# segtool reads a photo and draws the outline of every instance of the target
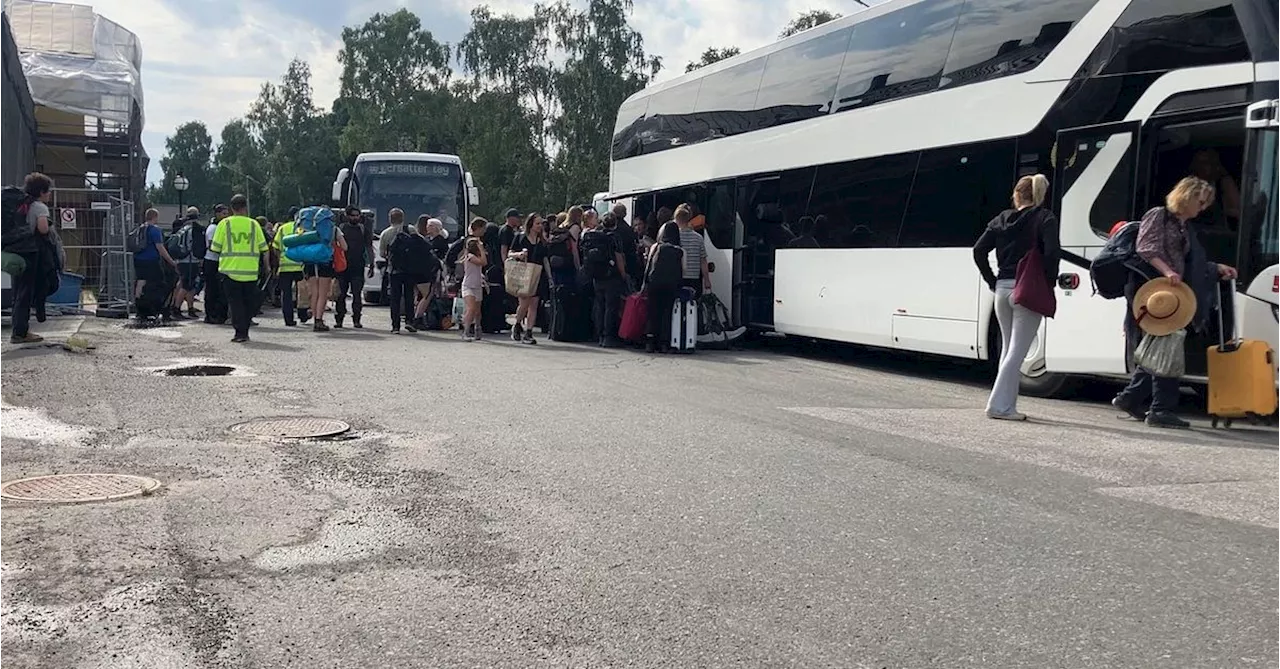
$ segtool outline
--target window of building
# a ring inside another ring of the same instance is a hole
[[[951,42],[962,0],[925,0],[925,1],[855,25],[839,80],[836,109],[842,111],[930,91],[936,88]]]
[[[916,152],[817,167],[807,215],[825,217],[825,224],[816,229],[814,235],[820,246],[830,248],[886,248],[895,246],[918,158]]]
[[[941,81],[941,87],[965,85],[1025,72],[1037,66],[1068,33],[1073,26],[1096,4],[1096,0],[966,0],[958,22]]]
[[[1111,35],[1112,47],[1100,74],[1115,74],[1170,70],[1218,64],[1250,61],[1250,53],[1231,0],[1135,0],[1118,19]]]
[[[804,41],[769,55],[754,107],[763,110],[775,107],[791,106],[804,108],[795,120],[828,113],[853,28],[844,28],[822,36]]]
[[[930,150],[922,152],[899,236],[899,247],[958,247],[971,246],[991,219],[1010,206],[1010,198],[1017,178],[1018,158],[1014,139]]]

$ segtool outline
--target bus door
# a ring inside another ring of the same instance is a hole
[[[1236,316],[1238,327],[1236,331],[1241,337],[1266,341],[1273,349],[1280,350],[1278,339],[1280,320],[1280,277],[1277,273],[1277,263],[1280,256],[1280,226],[1277,222],[1280,192],[1277,182],[1277,146],[1280,129],[1279,100],[1267,100],[1251,105],[1246,114],[1246,139],[1243,175],[1241,182],[1241,222],[1236,265],[1240,274],[1238,287]]]
[[[1105,300],[1093,294],[1087,259],[1095,255],[1116,222],[1132,220],[1138,165],[1141,124],[1135,121],[1066,129],[1058,133],[1053,155],[1055,174],[1051,187],[1060,224],[1060,241],[1065,253],[1056,288],[1058,307],[1055,318],[1045,320],[1038,345],[1032,348],[1043,352],[1044,367],[1029,373],[1108,373],[1123,374],[1127,372],[1123,330],[1125,300]]]
[[[740,325],[744,319],[741,278],[743,265],[742,258],[742,245],[743,225],[736,213],[735,202],[736,194],[734,180],[708,183],[701,191],[699,199],[704,206],[705,217],[704,236],[711,276],[712,292],[728,307],[734,326]]]

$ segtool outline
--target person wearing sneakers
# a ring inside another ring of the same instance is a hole
[[[1215,201],[1215,187],[1200,178],[1186,176],[1167,194],[1165,206],[1150,209],[1141,220],[1135,251],[1160,276],[1149,281],[1136,272],[1131,275],[1125,290],[1127,305],[1125,326],[1127,349],[1131,356],[1145,334],[1164,336],[1190,326],[1201,331],[1205,328],[1219,280],[1235,279],[1237,271],[1229,266],[1209,261],[1190,223]],[[1134,419],[1144,420],[1149,427],[1187,429],[1191,424],[1175,415],[1179,400],[1180,382],[1178,378],[1157,376],[1136,364],[1130,382],[1111,402]]]
[[[47,256],[42,251],[51,244],[50,210],[47,203],[52,200],[53,181],[44,174],[34,172],[25,176],[23,200],[16,213],[20,218],[16,221],[18,229],[6,232],[3,242],[5,251],[21,256],[25,262],[25,271],[13,277],[14,297],[11,342],[17,344],[40,343],[44,338],[29,331],[31,313],[37,302],[42,303],[44,295],[48,292],[43,271],[43,259]]]
[[[1022,176],[1016,183],[1012,195],[1012,207],[1002,212],[989,222],[973,248],[973,257],[982,278],[995,295],[994,307],[1002,339],[997,375],[986,406],[986,415],[992,419],[1021,421],[1027,418],[1017,410],[1022,364],[1040,328],[1042,315],[1014,301],[1014,294],[1018,265],[1031,249],[1038,248],[1042,254],[1046,281],[1051,287],[1056,281],[1061,253],[1059,241],[1059,224],[1054,214],[1043,205],[1050,184],[1044,174]],[[994,250],[999,273],[992,272],[989,257]]]

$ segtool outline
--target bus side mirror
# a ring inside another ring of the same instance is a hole
[[[469,206],[479,206],[480,202],[478,187],[475,187],[472,174],[468,171],[464,176],[467,193],[468,202]]]
[[[347,204],[345,196],[346,187],[350,174],[349,168],[342,168],[338,173],[332,186],[331,193],[331,199],[334,206],[344,206]]]

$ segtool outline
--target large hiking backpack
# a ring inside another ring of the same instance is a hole
[[[615,261],[613,257],[611,239],[606,232],[595,230],[583,231],[581,242],[583,268],[591,278],[599,280],[609,278]]]
[[[0,246],[7,252],[16,253],[34,250],[36,238],[26,219],[32,200],[21,188],[9,186],[0,191],[0,202],[3,218],[0,224]]]
[[[673,290],[681,284],[683,273],[683,249],[678,246],[663,243],[657,246],[650,261],[645,278],[645,285],[660,290]]]
[[[733,328],[730,314],[726,305],[713,293],[708,292],[703,294],[699,301],[700,325],[697,339],[699,347],[722,348],[727,348],[746,333],[746,327]]]
[[[325,243],[332,243],[336,231],[334,211],[328,207],[311,206],[304,208],[298,212],[295,227],[295,232],[313,231],[317,233],[321,241]]]
[[[1141,272],[1140,268],[1143,263],[1136,252],[1136,241],[1141,221],[1132,221],[1125,224],[1110,237],[1090,264],[1090,275],[1095,294],[1099,295],[1106,299],[1124,298],[1125,288],[1132,272]]]
[[[180,228],[178,232],[169,236],[165,243],[165,247],[169,254],[175,261],[187,259],[192,255],[193,249],[193,226],[189,223]]]

